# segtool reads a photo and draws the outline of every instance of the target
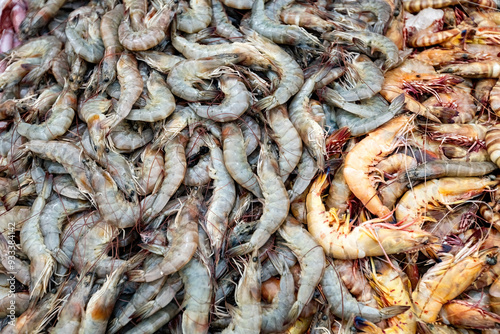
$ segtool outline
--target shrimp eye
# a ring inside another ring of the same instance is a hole
[[[495,265],[497,264],[497,260],[496,257],[487,257],[486,259],[486,263],[489,265]]]
[[[400,10],[399,9],[395,9],[393,13],[394,18],[395,17],[399,16],[400,12]]]
[[[327,315],[323,315],[322,318],[322,320],[326,321],[328,319]]]
[[[421,77],[420,74],[417,74],[416,77],[419,78]]]
[[[0,88],[0,93],[4,91],[4,89],[2,88]]]
[[[104,78],[103,81],[105,82],[109,82],[109,78]]]
[[[256,257],[254,257],[252,258],[253,262],[257,262],[258,260],[258,258]]]
[[[98,149],[96,145],[94,145],[93,149],[94,147],[94,151],[97,151]]]
[[[109,148],[105,148],[105,152],[108,153],[109,153]]]
[[[74,81],[72,77],[70,77],[69,80],[71,82],[73,82]]]

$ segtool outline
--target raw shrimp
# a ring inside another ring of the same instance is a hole
[[[140,163],[135,173],[137,177],[138,189],[138,195],[146,196],[153,192],[156,192],[163,180],[163,176],[164,160],[162,155],[160,151],[152,149],[151,145],[147,145],[144,150],[141,154],[141,159],[142,163]]]
[[[37,198],[31,207],[31,217],[24,223],[20,233],[21,247],[22,251],[30,258],[30,274],[31,278],[30,285],[30,306],[34,306],[45,293],[47,290],[50,278],[55,270],[56,262],[43,242],[43,236],[40,229],[40,215],[52,190],[52,177],[46,176],[43,182],[43,186]]]
[[[213,183],[214,188],[212,197],[205,216],[206,222],[206,230],[216,257],[216,263],[219,259],[219,253],[222,247],[224,237],[228,224],[228,217],[234,205],[236,198],[236,191],[233,179],[226,168],[225,160],[222,151],[217,145],[211,136],[206,135],[203,139],[209,148],[213,167],[210,170],[210,177],[214,180]],[[241,182],[243,178],[238,178]],[[244,154],[239,154],[244,157]]]
[[[189,8],[182,8],[180,12],[177,17],[177,28],[182,31],[189,33],[195,33],[205,28],[207,28],[212,20],[212,15],[211,4],[209,0],[189,0]]]
[[[159,73],[155,71],[152,71],[146,83],[148,94],[146,100],[146,104],[143,108],[137,109],[132,109],[125,119],[135,121],[154,122],[165,119],[172,114],[175,109],[175,98],[169,90],[165,81]]]
[[[219,80],[220,89],[224,94],[224,100],[218,105],[202,105],[198,103],[193,103],[189,104],[190,108],[199,116],[218,122],[227,122],[239,119],[241,115],[251,108],[252,100],[252,94],[247,90],[245,85],[239,76],[229,73],[222,75]]]
[[[494,313],[488,311],[474,303],[469,302],[462,300],[454,300],[445,304],[441,310],[440,316],[445,324],[460,327],[479,329],[497,328],[500,324],[500,316]]]
[[[6,238],[3,234],[5,232],[0,232],[0,250],[3,252],[0,256],[0,263],[4,268],[8,268],[8,271],[20,282],[24,285],[29,286],[31,281],[30,274],[30,266],[18,258],[13,255],[17,252],[12,248],[12,244],[13,234],[12,236],[6,233],[8,240]],[[11,229],[8,230],[11,231]]]
[[[111,10],[107,12],[101,19],[101,23],[100,27],[102,39],[105,50],[102,62],[100,85],[101,86],[100,91],[105,91],[108,85],[116,79],[116,66],[118,59],[118,54],[122,52],[123,48],[119,41],[118,34],[118,28],[123,19],[124,6],[122,4],[118,4]]]
[[[432,323],[435,322],[442,307],[442,305],[460,295],[485,269],[492,265],[496,264],[498,249],[495,248],[474,252],[474,248],[464,247],[457,255],[445,254],[441,257],[441,262],[436,264],[427,271],[422,277],[412,294],[413,306],[416,316],[423,321]]]
[[[147,319],[162,309],[168,306],[168,305],[176,296],[176,295],[183,286],[183,282],[177,274],[176,274],[169,277],[164,283],[154,299],[144,304],[144,305],[137,309],[134,315],[139,317],[142,319]],[[148,284],[153,284],[158,281],[155,281]]]
[[[121,92],[119,101],[115,109],[115,113],[107,118],[101,123],[101,127],[105,127],[110,129],[114,127],[124,119],[127,117],[131,110],[133,105],[137,100],[143,91],[143,80],[137,68],[137,62],[134,56],[129,53],[123,53],[120,57],[117,63],[117,77],[121,87]]]
[[[393,254],[404,252],[414,251],[430,246],[437,241],[437,237],[435,237],[431,234],[416,228],[411,229],[402,227],[394,228],[385,224],[368,223],[351,229],[349,222],[336,223],[335,212],[327,212],[321,199],[322,192],[326,186],[326,175],[324,174],[318,177],[311,187],[308,195],[306,204],[307,208],[307,219],[308,229],[312,236],[323,248],[326,255],[332,256],[337,259],[351,259],[362,258],[368,256],[381,256],[385,254]]]
[[[108,145],[112,147],[115,152],[122,153],[129,153],[144,146],[153,140],[154,136],[152,128],[147,127],[144,129],[137,131],[133,129],[129,122],[122,121],[112,129],[109,133],[108,141]]]
[[[324,253],[321,247],[307,231],[303,229],[300,223],[290,216],[288,216],[284,224],[280,227],[279,232],[282,237],[287,241],[287,245],[293,252],[297,258],[301,268],[299,284],[299,289],[297,293],[297,299],[291,308],[286,318],[286,323],[290,323],[296,321],[301,313],[305,305],[309,303],[313,296],[314,290],[321,279],[323,275],[324,268],[326,263]]]
[[[85,7],[81,7],[70,14],[65,30],[68,41],[74,49],[75,53],[90,63],[98,63],[103,58],[105,49],[101,36],[101,31],[100,27],[101,23],[100,16],[104,14],[102,7],[92,6],[87,6]]]
[[[174,222],[170,227],[171,237],[170,243],[167,247],[150,244],[146,244],[142,247],[165,257],[161,263],[153,268],[148,268],[148,270],[135,270],[128,273],[130,280],[136,282],[151,282],[176,272],[183,268],[192,258],[198,246],[198,222],[200,199],[198,194],[194,192],[190,197],[183,205]]]
[[[84,165],[86,166],[85,171],[88,179],[91,183],[93,190],[94,190],[91,196],[95,202],[103,219],[110,224],[120,228],[125,228],[134,226],[140,218],[140,207],[136,203],[127,201],[123,193],[119,192],[115,182],[107,171],[102,170],[93,160],[85,160]]]
[[[253,234],[249,242],[235,247],[231,249],[226,253],[229,257],[246,254],[250,253],[253,249],[257,249],[264,245],[272,234],[277,230],[287,217],[290,204],[287,192],[282,180],[279,176],[279,172],[278,165],[272,154],[265,143],[261,148],[257,170],[258,179],[264,198],[264,211],[258,223],[257,228]]]
[[[45,122],[38,124],[30,124],[22,122],[18,124],[17,129],[20,134],[30,140],[43,140],[47,141],[52,140],[66,133],[73,121],[77,102],[77,95],[66,86],[62,93],[54,104],[50,113],[50,116],[46,118]]]
[[[128,334],[152,334],[160,330],[178,314],[182,309],[178,304],[179,301],[173,301],[165,307],[150,317],[142,321],[131,329],[124,333]]]
[[[253,118],[248,115],[242,115],[242,119],[240,124],[243,136],[245,140],[245,152],[248,157],[259,145],[260,140],[261,136],[261,131],[260,126]]]
[[[273,93],[257,102],[254,106],[260,110],[269,110],[287,102],[290,98],[298,92],[304,82],[304,78],[302,70],[293,57],[292,57],[280,47],[264,37],[259,35],[255,32],[246,31],[247,39],[261,52],[273,61],[277,69],[277,72],[280,78],[279,84]]]
[[[358,302],[354,299],[340,279],[333,264],[329,263],[325,268],[323,277],[321,280],[322,291],[331,307],[330,311],[337,317],[347,319],[354,315],[359,315],[370,321],[377,322],[393,317],[405,311],[410,307],[406,306],[392,306],[380,310]]]
[[[224,165],[226,166],[227,170],[234,180],[243,187],[253,193],[257,197],[262,198],[262,193],[256,176],[253,172],[251,167],[247,160],[247,157],[245,153],[245,145],[243,136],[240,129],[237,125],[238,124],[230,122],[232,123],[225,123],[222,128],[223,153],[224,157]]]
[[[191,260],[180,272],[184,285],[185,293],[183,303],[185,308],[183,313],[182,330],[183,333],[208,333],[209,319],[213,290],[213,285],[210,271],[208,267],[208,259],[201,256],[201,260],[194,256]]]
[[[469,199],[480,194],[485,190],[498,184],[499,180],[487,178],[478,178],[470,177],[458,178],[446,177],[444,178],[431,180],[425,183],[420,184],[414,187],[403,196],[396,207],[395,215],[398,222],[403,220],[413,222],[419,226],[426,218],[422,216],[428,210],[434,209],[439,205],[447,205],[457,201]]]
[[[493,162],[475,162],[453,161],[441,161],[437,160],[435,161],[428,161],[416,167],[408,169],[398,177],[398,179],[419,180],[428,180],[436,178],[449,177],[465,177],[484,176],[494,171],[497,167]]]
[[[346,181],[354,195],[360,199],[365,207],[371,212],[379,217],[384,217],[390,213],[390,209],[383,205],[375,189],[370,182],[369,172],[369,167],[373,165],[392,152],[397,147],[401,137],[406,132],[411,131],[414,126],[412,118],[405,115],[401,115],[385,124],[385,125],[372,132],[355,146],[347,155],[344,168],[344,176]]]
[[[467,78],[479,78],[483,79],[488,78],[498,78],[500,75],[500,62],[496,61],[484,61],[482,62],[475,62],[464,64],[450,65],[446,66],[439,71],[439,73],[452,73],[452,74]]]
[[[238,308],[232,308],[232,319],[230,325],[221,334],[241,333],[256,334],[261,332],[262,318],[261,293],[261,266],[257,250],[255,250],[246,266],[242,277],[239,281],[235,297]]]
[[[307,150],[303,150],[301,157],[297,166],[297,175],[293,183],[292,189],[288,190],[291,204],[300,196],[300,194],[304,193],[316,174],[318,170],[316,162],[311,156]]]
[[[244,40],[244,36],[237,28],[233,26],[227,15],[223,6],[219,0],[211,0],[212,8],[212,24],[210,24],[216,28],[216,34],[229,40],[242,42]]]

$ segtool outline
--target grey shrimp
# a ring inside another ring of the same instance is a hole
[[[190,0],[189,3],[190,8],[183,8],[177,18],[177,28],[182,31],[189,33],[195,33],[205,28],[207,28],[212,20],[212,12],[210,0]]]
[[[57,324],[52,328],[48,330],[50,334],[62,333],[69,334],[77,334],[80,327],[85,307],[90,297],[95,277],[92,273],[87,273],[79,280],[75,289],[71,293],[68,298],[62,306],[59,315],[58,313]]]
[[[272,60],[276,67],[280,80],[279,84],[273,93],[273,94],[262,99],[255,104],[255,107],[260,110],[268,110],[285,103],[300,90],[304,82],[304,76],[302,70],[294,58],[280,47],[264,37],[260,36],[255,32],[248,32],[247,37],[257,49]]]
[[[278,259],[272,261],[274,262],[280,275],[280,291],[274,298],[270,305],[263,306],[262,315],[262,320],[261,333],[268,333],[283,332],[286,327],[285,325],[288,313],[290,310],[295,300],[294,291],[295,293],[295,288],[293,276],[288,267],[288,265],[282,257],[278,255]]]
[[[244,36],[237,28],[233,26],[228,17],[225,11],[223,6],[219,0],[211,0],[212,8],[212,24],[216,29],[216,33],[220,36],[232,41],[244,41]]]
[[[75,53],[90,63],[98,63],[103,58],[105,49],[101,36],[100,24],[101,26],[100,16],[104,14],[104,12],[102,8],[95,6],[85,6],[73,11],[68,18],[65,31],[68,41],[74,49]]]
[[[132,109],[126,118],[127,120],[149,122],[157,122],[165,119],[174,112],[176,104],[175,99],[162,76],[157,71],[152,71],[146,83],[147,89],[146,105],[139,109]]]
[[[194,103],[190,104],[190,108],[193,109],[198,116],[218,122],[229,122],[239,119],[245,112],[251,108],[252,102],[252,94],[247,90],[245,85],[239,76],[230,73],[221,75],[219,82],[220,88],[224,95],[224,99],[219,105],[202,105],[198,103]]]
[[[170,243],[167,247],[149,244],[143,245],[143,248],[164,256],[163,260],[159,265],[147,270],[135,270],[128,273],[130,280],[137,282],[151,282],[176,272],[183,268],[192,258],[198,246],[199,237],[198,232],[198,220],[200,200],[198,193],[193,193],[190,197],[183,205],[170,229],[171,233],[171,239]]]
[[[159,150],[152,149],[151,145],[147,145],[141,153],[141,162],[136,169],[137,182],[138,186],[138,194],[142,196],[148,195],[157,191],[163,180],[164,159],[161,151]]]
[[[236,182],[246,189],[253,193],[257,197],[262,198],[262,193],[256,176],[253,172],[251,167],[247,160],[245,149],[244,137],[240,129],[236,123],[225,123],[222,128],[223,153],[224,157],[224,163],[229,173]]]
[[[59,249],[60,245],[60,238],[63,221],[72,214],[84,211],[91,207],[90,203],[88,201],[74,200],[63,198],[58,198],[47,203],[40,214],[40,229],[47,249],[57,261],[67,267],[70,265],[70,259]]]
[[[169,305],[176,296],[176,294],[183,288],[183,283],[179,276],[176,274],[169,277],[163,285],[158,293],[154,299],[146,303],[142,307],[138,307],[134,315],[142,319],[148,319],[158,312]]]
[[[52,140],[66,133],[72,124],[75,113],[77,102],[77,95],[66,86],[62,93],[54,104],[50,113],[50,116],[46,118],[45,122],[38,124],[30,124],[22,122],[18,124],[17,129],[18,133],[31,140]]]
[[[221,334],[234,334],[238,333],[257,334],[261,332],[262,318],[261,293],[261,282],[260,278],[261,274],[261,266],[257,250],[255,250],[246,266],[242,277],[239,281],[235,297],[238,308],[233,309],[232,316],[232,320],[228,327]]]
[[[269,125],[273,131],[272,138],[277,143],[279,150],[279,158],[278,162],[280,169],[280,174],[283,182],[285,182],[298,164],[302,154],[303,154],[302,141],[298,132],[290,120],[288,113],[285,106],[279,106],[272,109],[267,112],[267,118]]]
[[[261,128],[259,124],[251,117],[247,115],[243,115],[240,124],[245,143],[245,152],[248,157],[259,145],[260,140],[261,136]]]
[[[86,160],[84,164],[86,165],[85,172],[94,190],[92,197],[96,204],[103,219],[107,222],[119,228],[125,228],[134,226],[140,218],[140,208],[138,203],[128,202],[123,194],[119,191],[115,182],[108,172],[103,170],[92,160]]]
[[[144,62],[152,68],[161,73],[165,74],[169,73],[174,66],[181,61],[185,60],[185,58],[181,56],[166,54],[167,53],[151,50],[147,50],[149,51],[144,51],[136,52],[136,58]]]
[[[80,192],[70,175],[60,175],[53,178],[53,190],[60,195],[72,199],[84,200],[88,199]]]
[[[115,113],[102,122],[101,127],[113,128],[124,119],[126,118],[132,109],[133,105],[137,100],[143,91],[143,79],[139,72],[136,59],[131,53],[123,53],[120,57],[117,63],[117,77],[120,84],[121,90],[120,98],[115,109]]]
[[[186,158],[184,148],[187,140],[182,133],[181,133],[165,145],[164,150],[165,154],[164,158],[165,164],[163,169],[164,171],[164,178],[157,193],[145,198],[142,203],[145,219],[149,220],[156,217],[164,208],[167,203],[177,190],[181,184],[185,176],[187,167]]]
[[[209,148],[213,167],[210,170],[210,176],[213,180],[214,187],[213,194],[208,207],[206,217],[206,230],[210,240],[213,249],[216,254],[216,261],[218,261],[224,237],[228,224],[228,218],[236,199],[236,191],[233,179],[227,170],[222,150],[217,145],[211,136],[206,135],[204,140]]]
[[[45,293],[48,287],[49,281],[55,269],[56,263],[50,252],[46,247],[43,241],[43,236],[40,229],[40,214],[45,206],[47,198],[50,196],[52,189],[52,177],[46,176],[43,182],[43,187],[31,207],[31,217],[24,223],[20,233],[21,248],[24,254],[28,256],[30,260],[30,274],[31,278],[30,285],[30,305],[34,306]]]
[[[191,260],[180,272],[180,275],[184,284],[184,296],[183,305],[185,308],[182,319],[182,333],[208,333],[209,319],[214,287],[213,286],[211,274],[208,261],[210,260],[199,253],[200,259],[195,256]]]
[[[235,247],[231,249],[226,253],[229,257],[246,254],[250,253],[253,249],[257,249],[264,245],[272,234],[276,231],[285,220],[287,216],[290,204],[287,192],[283,182],[279,176],[279,170],[278,165],[273,155],[267,145],[262,145],[257,169],[257,173],[259,178],[259,182],[264,198],[264,211],[258,222],[257,228],[249,242]]]
[[[130,123],[123,121],[118,124],[109,132],[108,143],[113,149],[115,151],[119,153],[129,153],[144,146],[154,139],[154,135],[153,130],[149,127],[147,127],[141,131],[136,131]]]
[[[323,47],[318,38],[308,32],[304,28],[294,25],[289,25],[280,23],[279,18],[279,12],[277,19],[270,18],[266,13],[264,5],[264,0],[254,0],[254,1],[250,18],[250,24],[251,28],[261,35],[269,39],[275,43],[282,44],[287,44],[302,47],[317,48],[322,49]]]
[[[338,317],[347,319],[353,315],[358,315],[372,322],[378,322],[390,318],[407,310],[410,306],[398,306],[388,307],[380,310],[366,305],[363,303],[357,302],[347,289],[341,280],[332,263],[329,263],[326,268],[321,283],[322,289],[325,296],[331,306],[331,313]]]
[[[322,79],[331,70],[331,65],[327,64],[315,74],[306,80],[306,81],[300,90],[295,96],[290,104],[289,110],[290,120],[298,132],[312,157],[316,160],[317,165],[320,170],[323,170],[325,166],[325,159],[326,151],[325,136],[323,128],[314,119],[309,111],[309,99],[314,90],[316,83]]]
[[[297,300],[293,305],[287,317],[287,324],[296,321],[305,305],[310,302],[313,296],[315,288],[321,280],[326,262],[324,252],[322,248],[307,231],[301,226],[303,225],[289,215],[279,230],[280,235],[286,240],[288,246],[296,256],[300,265],[301,270],[299,284],[300,286],[297,295]]]
[[[12,249],[11,242],[13,234],[11,238],[7,233],[7,238],[9,238],[8,242],[6,238],[3,234],[5,232],[0,232],[0,251],[2,252],[0,256],[0,264],[5,268],[9,268],[9,271],[14,275],[16,279],[24,285],[29,286],[31,278],[30,273],[30,266],[24,262],[20,259],[13,255],[17,252]]]
[[[116,67],[119,53],[123,52],[123,48],[119,41],[118,34],[118,28],[124,17],[124,7],[122,4],[118,4],[111,10],[105,13],[101,20],[100,26],[102,39],[105,50],[102,62],[100,85],[100,91],[105,91],[108,85],[115,81],[116,77]]]
[[[108,332],[112,334],[117,332],[131,321],[133,316],[137,311],[141,307],[146,304],[158,294],[168,277],[163,277],[155,281],[149,283],[145,282],[140,285],[130,300],[117,316],[109,323]],[[151,268],[159,264],[163,259],[162,257],[154,254],[152,254],[144,261],[144,268]]]
[[[151,334],[155,333],[165,326],[169,322],[183,309],[178,305],[178,301],[173,301],[165,307],[150,317],[142,321],[131,329],[124,333],[127,334]]]
[[[210,79],[213,71],[219,67],[225,66],[239,62],[245,57],[240,54],[223,54],[223,55],[191,60],[185,60],[175,65],[170,72],[167,78],[167,83],[172,93],[181,98],[188,101],[205,101],[212,100],[218,95],[218,91],[200,90],[193,87],[194,83],[198,82],[202,79]]]
[[[288,190],[288,193],[290,198],[290,202],[294,202],[300,195],[304,193],[316,174],[318,170],[317,163],[308,152],[307,150],[303,150],[301,157],[297,166],[297,175],[293,183],[292,189]]]

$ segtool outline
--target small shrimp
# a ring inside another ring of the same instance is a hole
[[[286,323],[290,323],[296,321],[304,308],[311,300],[313,296],[315,288],[322,278],[324,269],[326,262],[323,250],[310,234],[303,228],[299,222],[290,216],[288,216],[284,224],[280,227],[279,232],[282,237],[287,241],[287,244],[297,258],[301,268],[299,284],[299,289],[297,293],[297,299],[291,308],[286,318]]]
[[[201,255],[201,259],[194,257],[191,260],[184,268],[180,270],[180,275],[184,284],[185,293],[183,302],[184,310],[182,318],[182,333],[208,333],[210,311],[213,292],[213,284],[209,266],[208,259]]]
[[[221,90],[224,94],[224,100],[218,105],[202,105],[198,103],[193,103],[189,104],[190,108],[199,116],[205,118],[218,122],[229,122],[239,119],[241,115],[251,108],[252,102],[252,94],[247,90],[245,85],[241,79],[236,75],[229,73],[222,75],[219,80],[219,85]]]
[[[212,24],[210,24],[216,28],[216,34],[229,40],[242,42],[244,40],[244,36],[237,28],[233,26],[227,15],[223,6],[219,0],[211,0],[212,8]]]
[[[100,27],[101,23],[100,16],[105,13],[101,7],[93,6],[88,6],[84,7],[81,7],[70,14],[65,31],[68,41],[74,49],[74,52],[87,61],[94,64],[99,62],[103,58],[105,49],[101,36],[101,32]]]
[[[148,94],[146,100],[146,104],[143,108],[137,109],[132,109],[126,118],[127,120],[149,122],[157,122],[165,119],[173,113],[175,109],[175,99],[174,97],[168,88],[166,83],[162,76],[157,71],[152,71],[146,83]]]
[[[500,325],[500,316],[494,313],[488,311],[474,303],[469,302],[462,300],[452,300],[444,305],[440,312],[440,316],[445,324],[463,328],[483,329],[496,328]]]
[[[100,91],[105,91],[108,85],[116,80],[116,66],[118,59],[118,54],[123,53],[123,48],[119,41],[118,34],[118,28],[123,19],[124,8],[122,4],[118,4],[111,10],[105,13],[101,19],[101,23],[100,27],[103,44],[105,49],[102,63],[100,85],[101,86]]]
[[[302,47],[317,48],[321,49],[323,47],[319,40],[313,35],[308,32],[303,28],[295,25],[290,25],[279,23],[279,13],[282,8],[275,8],[278,14],[276,19],[272,18],[267,14],[263,0],[254,0],[250,20],[250,27],[260,35],[278,44],[287,44]]]
[[[146,197],[143,201],[147,206],[143,206],[144,216],[147,221],[156,217],[164,208],[181,184],[185,176],[187,167],[186,158],[184,148],[187,141],[183,134],[179,134],[165,145],[164,150],[165,154],[164,159],[165,163],[163,170],[165,176],[161,185],[157,193]]]
[[[422,277],[412,294],[414,312],[419,319],[428,323],[435,322],[442,307],[445,303],[453,299],[459,295],[487,268],[492,265],[496,264],[498,249],[494,248],[480,251],[474,251],[474,248],[464,247],[457,255],[445,254],[441,257],[441,262],[436,264],[427,271]]]
[[[251,167],[247,160],[247,157],[245,153],[245,145],[242,133],[236,123],[224,123],[222,130],[223,151],[224,159],[224,163],[229,173],[234,180],[243,187],[253,193],[257,198],[262,198],[262,193],[256,176],[253,172]]]
[[[354,195],[361,200],[363,204],[371,213],[375,214],[379,217],[384,217],[390,213],[390,209],[383,205],[374,187],[372,186],[369,175],[369,167],[389,154],[396,148],[401,137],[406,132],[411,131],[414,126],[411,116],[402,115],[395,118],[371,133],[357,144],[347,155],[344,167],[344,176],[346,181]]]
[[[173,55],[167,54],[163,52],[150,50],[146,51],[140,51],[135,53],[137,59],[142,61],[157,71],[165,74],[169,73],[174,66],[185,59],[184,57]]]
[[[218,95],[218,91],[199,90],[193,87],[194,83],[198,82],[202,79],[207,79],[211,78],[211,73],[220,66],[225,66],[239,62],[245,57],[240,54],[224,54],[222,55],[199,59],[182,61],[174,66],[167,77],[167,83],[172,93],[181,98],[188,101],[205,101],[212,100]]]
[[[409,168],[397,178],[399,179],[418,180],[427,180],[445,177],[465,177],[484,176],[494,171],[497,167],[493,162],[475,162],[453,161],[443,161],[437,160],[435,161],[429,161],[412,168]]]
[[[321,283],[322,291],[331,307],[330,312],[338,317],[347,319],[354,315],[358,315],[372,322],[378,322],[395,316],[409,309],[409,306],[402,306],[398,305],[384,308],[380,310],[366,305],[357,301],[349,292],[340,279],[333,264],[328,263],[324,271],[324,274]]]
[[[198,225],[199,207],[200,203],[199,194],[193,193],[190,197],[183,205],[169,229],[171,233],[171,242],[167,247],[151,244],[146,244],[141,247],[165,257],[159,265],[147,270],[136,270],[128,272],[130,280],[136,282],[151,282],[174,273],[182,269],[192,258],[198,246],[199,237],[198,232]]]
[[[449,73],[463,77],[468,78],[478,78],[482,79],[487,78],[500,78],[500,62],[491,60],[493,61],[473,62],[465,64],[449,65],[444,67],[437,72],[442,73]]]
[[[438,48],[434,47],[429,49],[424,50],[411,56],[415,59],[429,65],[436,66],[443,66],[448,65],[454,63],[460,63],[469,61],[475,59],[475,56],[472,54],[459,48],[445,49]]]
[[[145,129],[137,131],[133,128],[134,124],[132,125],[128,122],[119,122],[117,126],[110,130],[108,140],[108,145],[112,147],[113,150],[119,153],[129,153],[144,146],[154,139],[154,135],[153,130],[147,126]]]
[[[480,194],[487,189],[498,184],[500,180],[485,178],[466,177],[460,178],[445,177],[445,178],[431,180],[414,187],[403,196],[396,207],[395,216],[398,221],[412,221],[419,225],[425,220],[424,213],[428,210],[436,208],[439,205],[447,205],[457,201],[469,199]]]
[[[308,230],[314,238],[323,248],[326,255],[332,256],[337,259],[353,259],[362,258],[368,256],[381,256],[387,254],[396,254],[402,252],[408,252],[430,246],[437,241],[438,238],[417,228],[410,229],[406,228],[393,228],[384,224],[370,223],[358,226],[352,229],[349,223],[338,224],[335,218],[335,210],[327,212],[321,199],[322,193],[327,184],[325,174],[318,177],[311,187],[307,197],[307,218]]]
[[[182,31],[189,33],[195,33],[205,28],[207,28],[212,20],[212,13],[211,4],[209,0],[189,0],[189,8],[181,8],[177,18],[177,28]]]
[[[279,176],[279,172],[278,165],[270,149],[264,143],[261,148],[257,170],[258,180],[263,194],[264,202],[264,206],[263,213],[259,220],[257,227],[249,242],[235,247],[229,250],[226,255],[230,257],[238,255],[248,254],[253,250],[261,247],[266,243],[269,238],[280,226],[286,219],[289,209],[290,203],[286,189],[283,182]]]
[[[261,266],[257,250],[255,250],[250,261],[246,264],[244,272],[242,277],[239,281],[235,297],[238,308],[234,308],[232,312],[232,319],[230,325],[221,333],[223,334],[240,333],[257,334],[261,332],[262,318],[261,293]]]
[[[93,286],[95,276],[90,273],[86,273],[79,281],[67,300],[62,306],[58,318],[57,324],[48,330],[50,334],[54,334],[63,332],[67,334],[74,334],[78,333],[78,329],[80,328],[81,322],[84,312],[85,307],[91,295],[91,290]]]
[[[206,230],[216,257],[216,262],[218,262],[218,258],[222,245],[224,237],[228,224],[228,218],[234,205],[236,198],[236,191],[233,179],[226,166],[224,156],[222,151],[217,145],[212,137],[207,135],[203,139],[209,148],[213,166],[210,170],[210,177],[214,180],[213,184],[214,188],[212,197],[205,216],[206,222]],[[243,178],[239,177],[240,183]]]
[[[59,52],[59,53],[53,60],[51,64],[51,71],[55,78],[57,82],[60,86],[64,86],[65,82],[65,78],[68,78],[70,73],[70,65],[68,62],[67,56],[65,50],[63,50]]]
[[[255,149],[259,146],[259,142],[261,137],[261,130],[260,126],[253,118],[248,115],[243,115],[240,125],[245,142],[245,151],[247,156],[250,156],[251,153],[255,151]]]
[[[289,7],[284,8],[280,13],[280,17],[283,23],[290,25],[295,25],[301,27],[307,28],[322,33],[329,31],[333,29],[332,23],[325,18],[325,14],[313,6],[300,4],[300,5],[295,4]]]
[[[132,109],[133,105],[137,100],[143,91],[143,80],[138,69],[135,57],[129,53],[123,53],[120,57],[117,63],[117,75],[121,88],[120,98],[115,109],[115,113],[102,121],[101,127],[112,129],[114,127],[124,119],[126,118]]]
[[[269,110],[285,103],[300,90],[304,82],[304,76],[302,70],[294,58],[273,42],[255,32],[246,31],[248,40],[261,52],[272,60],[276,67],[278,75],[280,79],[279,83],[273,93],[257,102],[254,106],[259,110]]]
[[[46,176],[43,182],[43,187],[35,201],[31,207],[31,216],[24,223],[20,233],[21,247],[23,253],[27,255],[31,261],[30,266],[30,306],[34,306],[45,293],[47,290],[50,278],[55,269],[56,263],[50,252],[46,247],[43,241],[43,236],[40,227],[40,215],[52,190],[52,177]]]
[[[167,30],[174,16],[175,12],[174,7],[176,1],[152,1],[153,7],[156,12],[153,16],[150,11],[146,17],[147,19],[144,25],[142,23],[140,28],[134,30],[134,22],[129,22],[129,18],[125,17],[121,22],[118,29],[119,42],[128,50],[133,51],[144,51],[154,47],[160,43],[165,38]]]
[[[30,140],[43,140],[47,141],[52,140],[64,134],[72,124],[75,113],[77,102],[77,95],[66,86],[61,94],[54,104],[50,113],[50,116],[46,118],[44,123],[38,124],[30,124],[22,122],[17,125],[17,132]]]
[[[115,182],[108,172],[102,169],[92,160],[85,160],[84,162],[86,175],[91,184],[94,191],[91,196],[96,204],[102,217],[106,222],[119,228],[125,228],[134,226],[140,218],[140,208],[136,203],[127,201],[123,193],[119,192]]]

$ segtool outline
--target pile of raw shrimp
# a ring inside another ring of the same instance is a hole
[[[494,0],[345,0],[306,2],[287,0],[127,0],[122,1],[1,0],[0,9],[0,333],[371,333],[500,333],[500,175],[500,13]]]

